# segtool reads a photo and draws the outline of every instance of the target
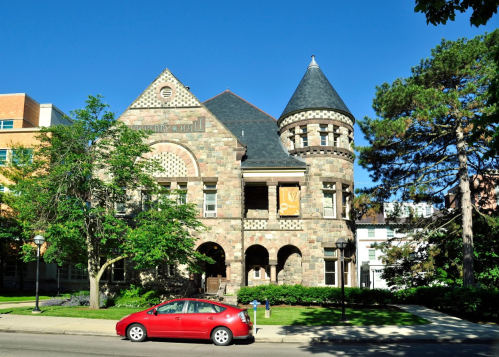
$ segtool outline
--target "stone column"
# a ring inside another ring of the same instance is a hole
[[[267,224],[267,229],[276,230],[280,228],[279,223],[277,220],[277,187],[278,183],[269,181],[267,184],[268,188],[269,214],[269,218]]]
[[[277,285],[277,274],[276,270],[277,264],[277,260],[269,260],[270,270],[270,284],[275,285]]]

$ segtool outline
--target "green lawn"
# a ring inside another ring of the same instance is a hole
[[[333,325],[343,325],[340,321],[341,317],[341,308],[302,307],[272,307],[272,317],[269,319],[264,318],[265,308],[257,308],[257,321],[258,325],[306,325],[310,326]],[[346,315],[350,325],[366,326],[367,325],[416,325],[429,323],[428,321],[411,314],[395,308],[379,309],[358,309],[346,308]],[[131,313],[143,310],[143,308],[122,308],[112,307],[105,309],[93,310],[83,307],[67,307],[53,306],[47,307],[41,306],[42,316],[80,317],[85,318],[105,319],[118,320]],[[0,309],[0,314],[7,313],[25,315],[32,315],[32,308],[20,308]],[[247,309],[253,321],[253,308]]]

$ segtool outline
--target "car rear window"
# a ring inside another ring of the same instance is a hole
[[[216,312],[219,313],[225,311],[226,309],[225,307],[216,305],[213,305]]]

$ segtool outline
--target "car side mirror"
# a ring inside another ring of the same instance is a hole
[[[156,315],[157,315],[157,308],[154,308],[153,310],[153,314]]]

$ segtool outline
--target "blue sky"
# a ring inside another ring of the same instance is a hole
[[[313,53],[324,73],[357,119],[374,115],[371,105],[376,86],[410,74],[410,68],[430,55],[430,50],[444,38],[452,40],[462,37],[470,38],[499,27],[499,16],[493,17],[487,25],[478,29],[469,25],[469,14],[457,15],[457,21],[436,27],[426,24],[424,15],[413,13],[414,2],[396,0],[382,1],[279,1],[147,1],[34,1],[4,2],[0,4],[0,93],[26,93],[41,103],[52,103],[65,112],[83,107],[88,94],[103,94],[113,110],[120,114],[167,67],[203,102],[228,88],[277,119],[280,115],[305,72]],[[355,165],[356,188],[372,185],[368,173]],[[355,139],[357,145],[364,143],[360,129],[356,126]]]

